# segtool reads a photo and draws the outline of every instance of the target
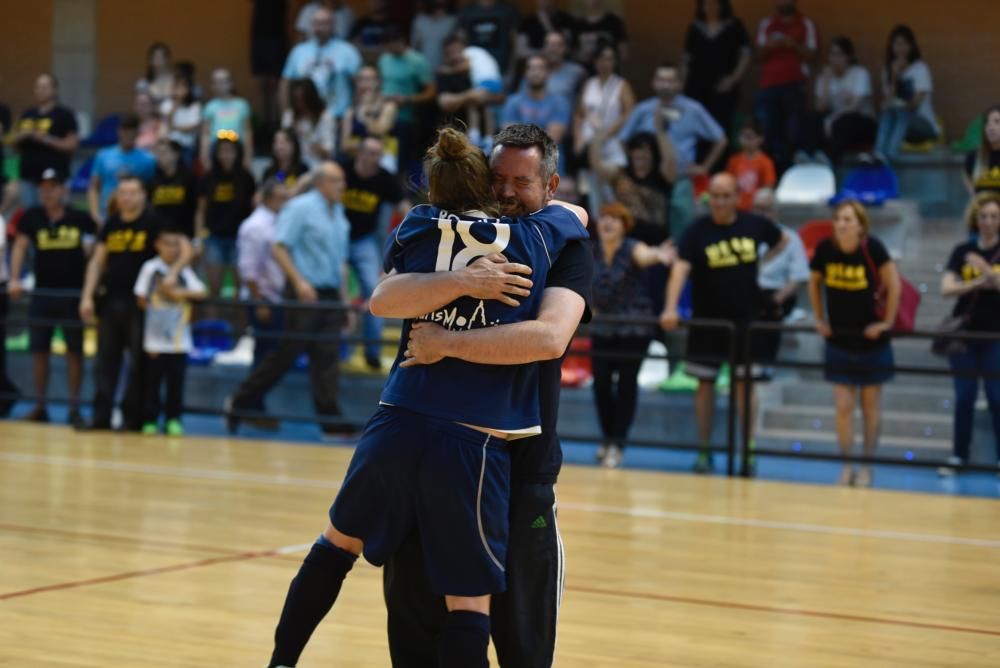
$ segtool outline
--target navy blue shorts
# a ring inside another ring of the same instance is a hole
[[[64,321],[59,325],[62,330],[67,352],[79,355],[83,350],[83,324],[79,316],[79,299],[75,297],[63,297],[44,295],[34,295],[31,299],[29,310],[29,346],[30,352],[50,352],[52,338],[56,325],[50,321]]]
[[[364,541],[364,557],[375,566],[382,566],[414,530],[418,530],[431,589],[437,595],[478,596],[502,592],[506,589],[505,567],[509,528],[510,460],[506,442],[456,423],[389,406],[380,406],[365,428],[342,485],[329,513],[332,525],[340,532]]]

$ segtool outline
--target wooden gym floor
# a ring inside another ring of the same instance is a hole
[[[560,523],[567,549],[568,579],[561,619],[557,665],[564,668],[695,666],[745,667],[1000,666],[1000,503],[988,500],[569,467],[559,483]],[[320,529],[351,450],[240,440],[73,433],[66,428],[0,422],[0,667],[113,666],[263,666],[284,594],[306,548]],[[379,571],[364,564],[351,574],[339,604],[316,633],[301,666],[388,667]]]

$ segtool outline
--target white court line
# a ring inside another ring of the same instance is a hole
[[[795,531],[820,534],[837,535],[939,544],[948,544],[995,548],[1000,548],[1000,540],[981,539],[952,536],[866,529],[825,525],[744,518],[722,515],[695,514],[640,507],[620,507],[560,502],[560,508],[585,512],[624,515],[633,517],[672,520],[674,521]]]
[[[0,453],[0,461],[59,465],[84,469],[104,470],[184,478],[192,478],[285,486],[315,488],[335,490],[339,488],[339,483],[314,479],[298,478],[280,475],[254,474],[223,470],[180,468],[104,460],[85,460],[69,457],[12,453]]]
[[[678,512],[646,507],[623,507],[575,503],[560,501],[560,509],[565,510],[694,523],[738,526],[819,534],[905,541],[919,543],[962,545],[1000,549],[1000,540],[982,539],[952,536],[855,528],[715,515]],[[303,487],[336,490],[340,483],[277,475],[252,474],[221,470],[180,468],[103,460],[82,460],[70,457],[13,453],[0,453],[0,461],[56,465],[76,468],[115,471],[183,478],[192,478],[262,484],[289,487]],[[289,546],[290,552],[302,551],[302,546]]]

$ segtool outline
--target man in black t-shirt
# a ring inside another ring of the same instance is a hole
[[[78,408],[82,374],[83,330],[78,313],[76,293],[83,287],[87,249],[97,228],[94,222],[86,213],[66,207],[66,189],[56,170],[50,168],[42,171],[40,189],[41,206],[28,209],[20,221],[11,260],[12,275],[9,290],[12,297],[17,298],[24,292],[19,279],[29,245],[34,249],[33,270],[37,294],[33,294],[29,308],[29,347],[32,353],[36,399],[36,405],[26,418],[31,421],[49,422],[46,399],[51,341],[56,323],[61,327],[66,346],[69,396],[69,423],[77,428],[84,422]],[[51,291],[65,291],[66,295],[52,294]]]
[[[556,430],[559,402],[562,357],[581,319],[588,319],[586,304],[590,301],[593,272],[592,252],[584,242],[573,242],[565,248],[550,268],[537,320],[458,333],[425,326],[410,338],[411,359],[432,361],[444,348],[450,356],[481,364],[520,364],[538,361],[542,435],[518,440],[511,447],[511,524],[506,566],[507,592],[492,597],[491,630],[501,668],[520,668],[552,665],[558,612],[563,586],[562,544],[556,523],[554,486],[561,467],[562,453]],[[437,665],[437,641],[447,613],[443,600],[431,592],[423,568],[419,539],[415,535],[387,563],[384,570],[385,597],[389,615],[389,643],[393,666],[409,668]],[[495,178],[494,190],[507,215],[526,215],[541,208],[552,198],[558,185],[558,149],[540,127],[519,124],[505,128],[497,136],[491,163]],[[495,256],[478,260],[463,271],[392,276],[379,286],[379,290],[393,289],[413,311],[407,315],[432,311],[454,298],[467,295],[484,299],[507,299],[506,295],[524,294],[523,266],[506,264]]]
[[[88,264],[79,306],[80,318],[89,323],[98,315],[98,344],[92,419],[87,429],[110,429],[114,401],[121,365],[127,352],[129,369],[122,409],[124,429],[137,432],[142,426],[142,318],[133,293],[134,286],[143,263],[155,255],[154,244],[159,228],[166,224],[160,216],[146,206],[146,196],[142,181],[134,174],[121,177],[115,192],[119,212],[108,219],[100,230],[93,254]],[[178,271],[190,261],[191,244],[184,238],[181,255],[164,284],[176,283]]]
[[[43,171],[53,167],[63,180],[69,177],[70,161],[79,144],[75,114],[71,109],[57,104],[57,81],[52,74],[42,74],[36,80],[34,90],[36,106],[24,111],[16,125],[14,143],[20,155],[20,174],[19,195],[23,207],[28,208],[39,204],[38,189]]]
[[[404,212],[409,209],[409,205],[396,178],[379,165],[383,155],[383,141],[376,137],[366,137],[360,144],[354,160],[341,162],[346,178],[346,190],[342,199],[346,216],[350,224],[350,241],[349,263],[357,276],[363,300],[368,300],[381,274],[382,254],[379,230],[381,220],[387,212],[385,206],[396,206]],[[364,319],[363,332],[366,364],[374,370],[381,368],[382,319],[367,313]]]
[[[694,318],[729,321],[736,327],[736,368],[732,370],[741,417],[746,409],[751,412],[750,422],[753,426],[756,400],[752,396],[750,407],[743,406],[744,393],[741,387],[751,366],[745,354],[746,325],[756,316],[758,308],[758,266],[783,250],[789,241],[787,235],[773,222],[755,215],[738,211],[738,193],[736,181],[731,175],[722,173],[713,177],[709,189],[711,215],[697,220],[686,230],[678,248],[678,257],[673,266],[665,298],[666,304],[660,323],[668,331],[679,325],[678,304],[687,279],[691,279]],[[713,462],[710,446],[715,404],[715,382],[722,364],[730,358],[730,330],[708,327],[694,327],[688,332],[687,372],[699,380],[695,403],[701,449],[695,464],[695,471],[703,474],[712,470]],[[770,249],[764,258],[758,258],[757,250],[761,244],[767,244]]]
[[[167,138],[161,138],[157,144],[155,153],[157,162],[156,173],[149,186],[150,202],[153,209],[165,219],[171,222],[173,228],[182,232],[191,240],[194,236],[194,218],[197,205],[198,189],[194,174],[183,165],[181,158],[183,150],[180,144]]]

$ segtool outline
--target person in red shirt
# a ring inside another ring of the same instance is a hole
[[[760,126],[754,119],[747,119],[740,132],[740,142],[741,152],[731,156],[725,170],[735,178],[739,194],[739,210],[746,211],[751,210],[756,192],[763,187],[774,188],[777,179],[773,161],[762,151],[763,137]]]
[[[775,0],[776,13],[761,20],[757,34],[757,45],[761,55],[760,84],[755,99],[754,112],[764,129],[766,151],[776,160],[781,171],[789,165],[800,137],[806,105],[806,84],[808,77],[808,64],[816,56],[818,45],[818,35],[814,23],[798,11],[796,0]]]

